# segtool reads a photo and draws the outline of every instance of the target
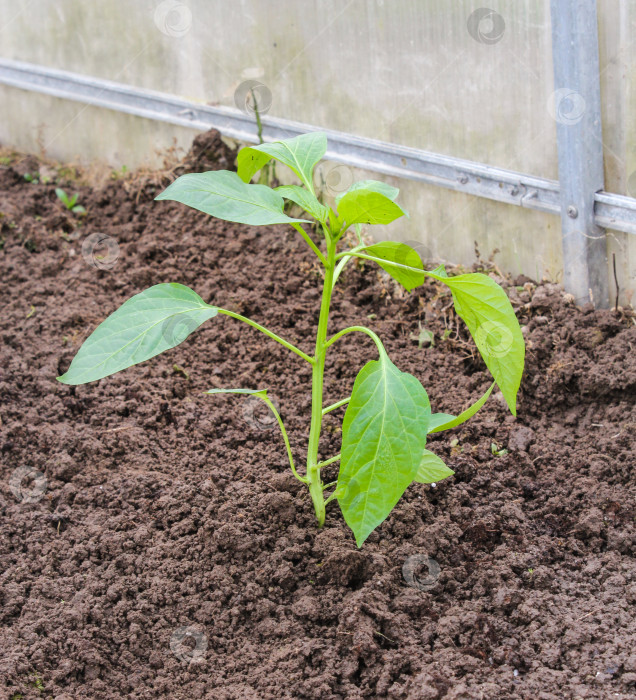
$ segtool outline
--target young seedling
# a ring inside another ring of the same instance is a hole
[[[314,351],[306,352],[261,325],[234,312],[205,302],[195,291],[179,283],[161,283],[133,296],[101,323],[82,346],[59,382],[74,385],[95,381],[150,358],[179,344],[204,322],[222,314],[248,324],[288,349],[312,368],[312,405],[305,473],[297,471],[285,426],[265,388],[211,389],[208,394],[230,393],[256,396],[270,408],[279,424],[293,475],[309,489],[319,526],[324,525],[326,505],[335,499],[359,546],[388,516],[408,486],[413,483],[436,483],[453,474],[440,458],[426,449],[427,435],[456,427],[468,419],[486,402],[496,383],[513,415],[524,364],[525,343],[507,294],[488,276],[476,272],[449,277],[442,266],[426,272],[417,251],[406,245],[388,240],[368,245],[361,240],[360,226],[387,224],[407,213],[396,201],[398,189],[373,180],[356,182],[335,200],[335,209],[321,204],[315,196],[313,169],[326,153],[327,141],[324,133],[310,133],[287,140],[243,148],[238,154],[238,172],[219,171],[182,175],[155,199],[177,201],[223,220],[255,226],[290,224],[306,242],[325,271]],[[430,278],[450,288],[457,314],[464,320],[494,380],[482,398],[458,416],[432,412],[427,393],[418,378],[397,368],[390,359],[378,335],[364,326],[346,327],[329,336],[328,329],[331,295],[343,269],[353,257],[376,263],[409,291]],[[323,402],[324,357],[348,333],[364,333],[374,342],[378,357],[362,366],[349,395],[326,407]],[[341,453],[320,461],[319,445],[323,415],[346,405],[343,422]],[[289,167],[302,184],[270,188],[250,181],[272,158]],[[310,221],[291,218],[284,213],[284,198],[297,204],[319,223],[323,240],[315,243],[302,226]],[[322,483],[321,468],[340,461],[338,480],[332,484]],[[349,249],[340,249],[343,237],[351,226],[357,232],[359,244]]]
[[[51,180],[50,176],[45,175],[41,175],[38,173],[30,173],[28,172],[23,175],[25,181],[29,182],[33,184],[39,184],[40,182],[43,184],[48,184]]]
[[[69,197],[65,190],[61,188],[56,188],[55,191],[56,195],[66,208],[68,210],[76,214],[85,214],[87,210],[82,206],[77,204],[79,194],[76,193]]]

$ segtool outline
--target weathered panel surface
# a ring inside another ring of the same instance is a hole
[[[259,80],[271,95],[269,114],[368,137],[452,155],[551,178],[557,177],[555,122],[548,105],[553,90],[548,0],[516,2],[491,1],[487,13],[478,2],[433,0],[306,0],[302,2],[202,0],[136,0],[89,3],[76,0],[15,2],[0,0],[0,55],[123,82],[213,104],[234,105],[237,90],[245,80]],[[498,247],[495,259],[503,270],[560,279],[561,249],[558,217],[478,199],[413,182],[399,182],[411,220],[393,227],[393,235],[403,240],[420,240],[433,257],[466,263],[474,261],[474,240],[486,257]],[[114,165],[158,162],[154,151],[176,143],[186,147],[190,131],[8,88],[0,88],[0,142],[36,151],[38,136],[50,155],[63,159],[77,157],[106,159]],[[629,45],[629,24],[636,2],[599,2],[607,189],[626,193],[630,172],[636,170],[636,154],[630,150],[629,95],[636,48]],[[616,249],[621,287],[635,286],[636,277],[635,237],[617,233],[610,244]]]

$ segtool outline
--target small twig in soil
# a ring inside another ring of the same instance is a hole
[[[615,312],[618,312],[619,292],[620,288],[618,282],[616,266],[616,254],[614,253],[612,254],[613,260],[613,272],[616,289],[615,306]]]
[[[390,639],[380,632],[376,630],[374,630],[374,634],[375,634],[382,637],[391,643],[396,644],[397,644],[397,642],[393,640]]]
[[[588,617],[593,614],[601,611],[602,609],[599,608],[588,613],[582,617],[577,620],[577,622],[578,622]]]

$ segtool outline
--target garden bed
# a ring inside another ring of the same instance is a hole
[[[186,283],[204,298],[262,323],[311,352],[319,307],[321,274],[306,244],[291,227],[254,228],[222,222],[182,206],[152,200],[175,172],[229,167],[234,154],[210,134],[180,167],[161,173],[121,173],[97,187],[68,180],[73,170],[46,168],[32,158],[6,157],[0,171],[1,396],[0,411],[0,679],[7,698],[210,698],[221,700],[404,698],[632,698],[636,684],[636,455],[636,327],[632,310],[604,311],[575,307],[556,285],[501,279],[493,263],[480,264],[507,288],[527,340],[527,360],[516,420],[498,394],[468,423],[429,442],[457,475],[433,487],[413,484],[385,523],[358,550],[335,502],[328,505],[326,526],[318,531],[308,491],[290,475],[281,435],[266,412],[242,397],[205,396],[214,387],[268,388],[280,406],[298,463],[303,464],[310,410],[311,369],[283,348],[230,318],[216,317],[176,349],[97,383],[72,388],[55,382],[93,328],[129,296],[161,281]],[[396,366],[420,378],[436,411],[458,413],[483,393],[491,381],[443,286],[429,282],[408,294],[371,263],[348,265],[334,294],[331,330],[364,322],[378,332]],[[350,334],[328,353],[324,402],[333,403],[346,395],[373,346],[369,339]],[[324,460],[339,451],[342,409],[326,416],[321,448]],[[55,178],[87,209],[86,217],[66,212],[55,194]],[[440,566],[415,570],[417,587],[406,583],[402,566],[427,556]],[[52,181],[27,182],[23,175],[42,170]],[[422,341],[421,328],[433,332],[434,346]],[[324,470],[326,482],[338,472],[334,464]]]

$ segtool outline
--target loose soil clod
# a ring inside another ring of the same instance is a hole
[[[153,202],[162,175],[126,188],[120,180],[95,189],[70,183],[88,212],[81,222],[61,211],[52,184],[30,184],[22,176],[38,167],[30,160],[0,168],[1,403],[0,408],[0,681],[4,698],[71,698],[358,699],[633,697],[636,690],[636,457],[636,330],[633,313],[574,308],[554,284],[506,284],[525,331],[529,356],[516,420],[495,394],[476,417],[453,433],[436,436],[430,445],[457,474],[434,489],[414,484],[389,518],[359,551],[332,502],[324,530],[317,530],[309,497],[288,472],[283,444],[273,425],[254,418],[241,399],[203,396],[208,388],[230,386],[268,387],[279,404],[300,461],[309,411],[310,370],[280,347],[227,318],[216,318],[177,349],[85,388],[60,386],[55,380],[94,326],[132,294],[158,282],[179,281],[219,304],[263,322],[302,347],[308,347],[317,317],[320,278],[297,233],[279,226],[266,230],[223,223],[177,205]],[[334,297],[333,329],[375,316],[370,324],[381,336],[397,366],[418,376],[429,392],[434,410],[457,413],[489,386],[488,373],[455,318],[444,290],[429,283],[406,295],[373,265],[351,264]],[[327,358],[326,402],[344,397],[360,367],[358,350],[368,339],[348,336]],[[407,558],[430,556],[440,568],[432,588],[425,567],[415,573],[427,590],[408,585],[401,572]],[[190,170],[199,150],[207,164],[232,160],[211,134],[187,157]],[[323,459],[339,451],[341,409],[325,417]],[[113,238],[106,269],[99,255],[82,255],[82,242],[95,233]],[[11,476],[23,466],[41,475],[12,489]],[[434,333],[434,346],[418,347],[420,325]],[[459,388],[453,401],[442,394],[450,379]],[[325,469],[325,482],[336,477],[337,464]],[[509,453],[493,456],[492,443]]]

